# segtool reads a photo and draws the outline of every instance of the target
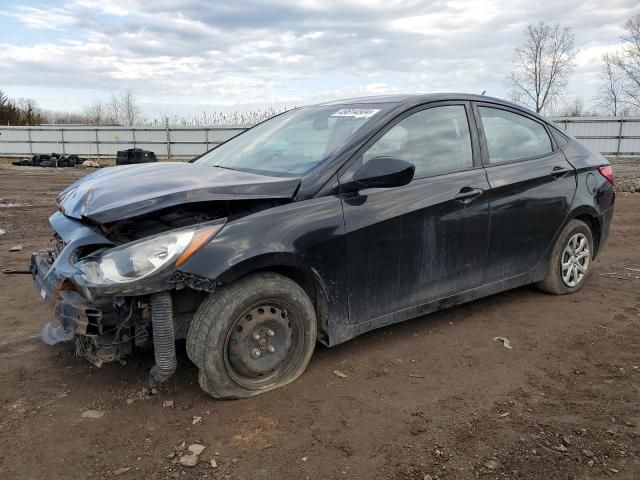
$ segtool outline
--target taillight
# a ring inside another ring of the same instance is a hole
[[[614,176],[613,169],[611,165],[606,165],[608,166],[602,166],[598,168],[598,169],[600,173],[607,181],[613,185],[614,183]]]

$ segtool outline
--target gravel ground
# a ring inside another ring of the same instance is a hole
[[[364,479],[368,480],[565,479],[640,479],[640,248],[640,194],[620,192],[616,200],[616,213],[609,241],[580,293],[552,297],[527,286],[369,333],[331,349],[318,346],[306,373],[291,386],[245,401],[213,401],[197,387],[195,367],[187,359],[183,342],[178,344],[179,370],[154,397],[141,394],[154,356],[143,352],[128,358],[125,365],[109,364],[100,369],[76,357],[69,345],[45,346],[38,338],[39,330],[53,316],[34,290],[29,275],[0,277],[0,479],[238,479],[267,480]],[[0,167],[0,229],[0,268],[25,268],[31,252],[47,246],[51,233],[46,219],[54,209],[55,193],[87,171]],[[634,172],[635,164],[615,163],[619,182]],[[498,336],[509,338],[512,350],[493,340]],[[196,444],[207,447],[196,457],[188,449]],[[19,243],[23,250],[10,252]]]
[[[615,182],[616,180],[615,190],[618,192],[629,192],[631,193],[640,192],[640,157],[633,158],[622,158],[618,159],[614,158],[609,159],[614,168]]]

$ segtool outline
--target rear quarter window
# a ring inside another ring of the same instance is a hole
[[[495,108],[487,107],[479,107],[480,113],[488,150],[490,163],[498,163],[523,159],[545,155],[551,153],[553,149],[550,137],[542,124],[521,115]]]

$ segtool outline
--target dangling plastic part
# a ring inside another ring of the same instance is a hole
[[[68,332],[61,326],[54,326],[51,322],[45,324],[41,332],[41,338],[44,343],[48,345],[55,345],[55,344],[72,340],[74,336],[72,332]]]

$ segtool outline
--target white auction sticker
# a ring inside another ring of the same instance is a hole
[[[331,117],[341,117],[364,118],[369,118],[373,116],[378,113],[381,109],[341,109],[331,115]]]

